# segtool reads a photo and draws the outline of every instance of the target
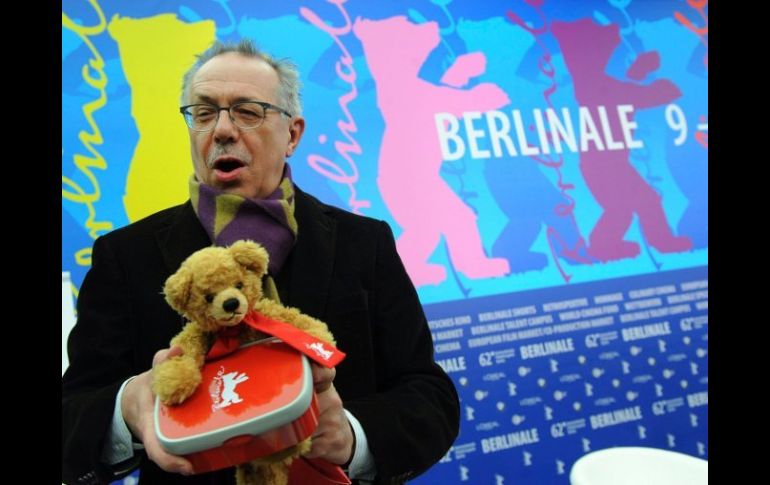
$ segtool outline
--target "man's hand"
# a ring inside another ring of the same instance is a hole
[[[314,387],[318,398],[319,414],[319,423],[312,437],[312,447],[309,453],[305,456],[309,458],[322,458],[334,464],[341,465],[349,462],[352,457],[354,442],[353,432],[343,408],[341,399],[333,384],[333,380],[336,374],[336,370],[322,367],[312,362],[312,368]]]
[[[149,458],[165,471],[190,475],[193,471],[192,463],[181,457],[167,453],[161,446],[154,431],[153,416],[154,403],[155,397],[151,391],[152,375],[152,370],[148,370],[132,379],[125,387],[120,404],[123,417],[132,434],[142,442]],[[157,352],[153,359],[153,367],[168,359],[183,354],[181,347],[176,346],[169,349],[163,349]]]

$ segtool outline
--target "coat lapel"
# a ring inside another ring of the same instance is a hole
[[[211,241],[195,214],[190,201],[180,206],[176,215],[172,220],[171,224],[162,228],[156,232],[156,240],[162,253],[165,264],[170,274],[176,272],[184,260],[195,251],[211,245]]]
[[[289,282],[289,292],[287,304],[315,317],[322,317],[326,309],[334,264],[336,240],[336,221],[327,215],[318,201],[303,192],[295,185],[296,202],[295,215],[298,226],[298,236],[292,253]]]

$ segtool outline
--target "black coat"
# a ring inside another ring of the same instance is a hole
[[[334,383],[346,407],[362,424],[378,470],[377,483],[399,483],[424,471],[444,455],[456,437],[459,425],[459,401],[452,382],[433,360],[433,348],[427,323],[416,293],[397,254],[391,229],[384,222],[355,215],[327,205],[297,189],[295,214],[299,229],[296,245],[276,280],[282,302],[326,322],[347,357],[338,367]],[[68,340],[70,365],[62,380],[62,480],[68,483],[97,483],[114,479],[113,471],[98,460],[111,421],[116,394],[123,380],[150,368],[155,351],[168,347],[170,339],[180,331],[184,320],[166,304],[161,293],[164,282],[192,252],[212,244],[188,201],[98,238],[93,245],[92,264],[78,295],[78,320]],[[232,469],[191,477],[166,474],[142,454],[141,483],[234,483]]]

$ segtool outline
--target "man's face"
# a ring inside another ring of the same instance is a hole
[[[230,193],[252,198],[264,198],[276,189],[281,179],[286,158],[294,152],[304,131],[304,118],[297,116],[289,119],[275,110],[268,110],[262,125],[252,129],[242,129],[233,124],[226,111],[221,111],[216,126],[209,132],[189,131],[194,170],[198,181]],[[274,69],[261,59],[250,58],[230,52],[215,57],[204,64],[195,75],[190,85],[188,104],[208,103],[223,107],[245,101],[264,101],[286,109],[278,98],[278,76]]]

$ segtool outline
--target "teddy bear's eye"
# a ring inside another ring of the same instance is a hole
[[[236,289],[241,290],[243,288],[243,284],[242,282],[238,282],[235,286]]]
[[[205,296],[205,300],[209,303],[211,303],[213,301],[214,297],[214,295],[212,294],[206,294]]]

